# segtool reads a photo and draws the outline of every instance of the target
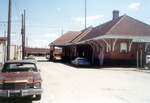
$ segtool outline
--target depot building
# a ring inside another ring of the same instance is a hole
[[[145,63],[146,55],[150,54],[150,25],[147,24],[133,18],[125,14],[126,15],[119,16],[119,11],[115,10],[113,12],[113,19],[103,24],[93,27],[92,26],[80,31],[69,31],[51,43],[50,44],[50,50],[51,60],[53,57],[53,52],[55,51],[54,47],[61,47],[62,49],[62,59],[65,60],[71,61],[73,59],[77,57],[84,57],[88,59],[91,63],[92,64],[97,64],[101,66],[127,66],[131,65],[139,67],[143,67]]]

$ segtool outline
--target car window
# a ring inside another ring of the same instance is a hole
[[[4,67],[2,71],[3,72],[14,72],[27,71],[37,71],[37,69],[34,63],[6,63],[4,66]]]
[[[83,59],[78,59],[78,61],[88,61],[86,59],[82,58]]]
[[[25,60],[35,60],[35,58],[25,58]]]

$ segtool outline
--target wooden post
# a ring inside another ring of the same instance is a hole
[[[143,65],[143,50],[141,50],[141,54],[140,61],[140,67],[144,66]]]
[[[10,60],[10,47],[11,33],[11,0],[9,0],[9,5],[8,18],[8,28],[7,41],[7,60]]]
[[[139,54],[137,50],[137,69],[139,66],[139,62],[138,64],[139,58]]]

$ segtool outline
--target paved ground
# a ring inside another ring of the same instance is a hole
[[[38,66],[41,70],[41,74],[43,78],[43,84],[44,92],[40,101],[36,101],[29,99],[16,99],[6,100],[0,101],[0,103],[150,103],[150,75],[149,71],[143,70],[138,70],[134,68],[102,68],[98,69],[86,68],[78,68],[70,66],[57,62],[56,63],[52,62],[47,62],[46,60],[38,62]]]

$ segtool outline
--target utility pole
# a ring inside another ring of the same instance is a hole
[[[7,41],[7,60],[10,60],[10,42],[11,38],[10,40],[11,36],[11,0],[9,0],[9,7],[8,11],[9,9],[8,14],[8,28]]]
[[[24,11],[24,33],[23,40],[24,38],[23,43],[23,60],[25,57],[25,24],[26,26],[25,21],[25,15],[26,17],[25,13],[25,9]]]
[[[24,56],[23,54],[24,54],[23,50],[24,52],[23,46],[23,42],[24,38],[23,40],[24,34],[24,18],[23,20],[24,17],[22,13],[22,27],[21,31],[22,37],[22,61]]]
[[[87,16],[86,11],[87,11],[86,8],[87,3],[86,5],[86,0],[85,1],[85,30],[86,28],[86,14]]]
[[[25,57],[25,11],[24,9],[24,14],[22,14],[22,28],[21,32],[22,36],[22,61]]]

